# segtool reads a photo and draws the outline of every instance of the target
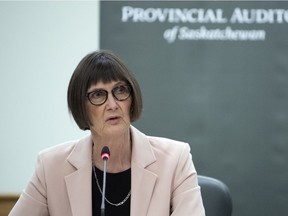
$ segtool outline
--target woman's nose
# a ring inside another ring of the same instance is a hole
[[[106,107],[109,109],[116,109],[118,106],[116,98],[114,98],[114,97],[111,92],[110,92],[107,97],[108,97],[106,103]]]

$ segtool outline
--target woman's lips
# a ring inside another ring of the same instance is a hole
[[[107,118],[106,122],[110,123],[111,124],[115,124],[119,122],[120,118],[119,116],[113,116],[108,118]]]

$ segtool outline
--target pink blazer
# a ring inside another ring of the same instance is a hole
[[[196,171],[193,164],[190,152],[189,144],[164,138],[146,136],[131,125],[132,143],[131,175],[131,216],[205,216],[205,212],[202,201],[200,190],[198,184]],[[92,216],[91,183],[91,179],[92,165],[91,161],[92,147],[92,140],[90,135],[77,141],[69,142],[52,147],[39,153],[34,174],[9,215],[12,216]]]

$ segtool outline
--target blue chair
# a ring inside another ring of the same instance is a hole
[[[217,179],[205,176],[199,175],[198,176],[198,181],[199,185],[201,188],[201,192],[204,206],[206,214],[206,216],[231,216],[232,214],[232,200],[230,192],[227,186],[221,181]]]

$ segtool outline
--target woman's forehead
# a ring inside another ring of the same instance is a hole
[[[121,80],[116,80],[118,81],[113,81],[107,82],[99,81],[96,83],[91,84],[88,88],[88,92],[89,91],[100,88],[103,89],[101,88],[106,89],[111,89],[116,86],[121,84],[125,84],[125,82]]]

